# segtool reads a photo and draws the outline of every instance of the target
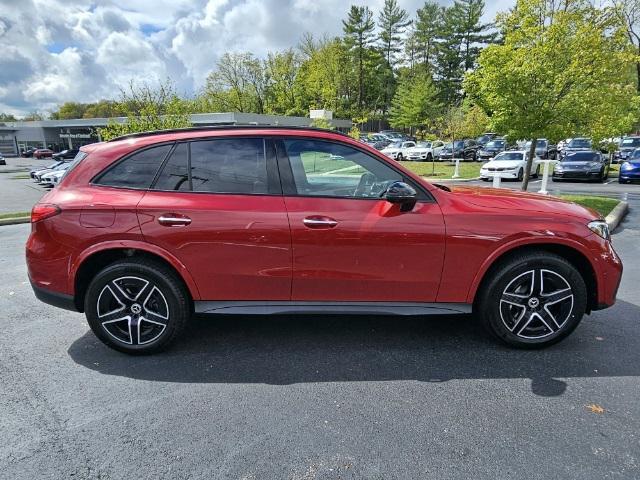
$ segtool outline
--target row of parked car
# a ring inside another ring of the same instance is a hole
[[[54,186],[58,184],[73,162],[65,158],[58,159],[51,164],[46,166],[45,168],[37,167],[30,170],[30,177],[37,183],[43,186]]]
[[[77,149],[69,149],[63,150],[59,152],[54,152],[53,150],[45,148],[37,148],[31,147],[27,149],[20,152],[20,156],[24,158],[29,158],[44,159],[48,158],[59,159],[73,159],[77,154],[79,150]]]

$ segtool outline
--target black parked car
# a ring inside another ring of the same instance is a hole
[[[484,146],[491,141],[497,138],[498,135],[495,133],[484,133],[484,134],[477,138],[476,141],[480,146]]]
[[[498,154],[509,149],[506,140],[502,139],[495,139],[490,141],[483,146],[479,149],[477,155],[477,159],[482,160],[488,160],[494,158]]]
[[[623,162],[632,156],[633,152],[640,147],[640,137],[634,136],[632,137],[624,137],[620,142],[618,150],[614,153],[614,163]]]
[[[34,147],[30,147],[25,150],[22,150],[21,153],[21,157],[28,158],[34,157],[33,156],[34,152],[38,149]]]
[[[442,150],[439,157],[441,161],[448,161],[459,158],[465,160],[475,161],[477,158],[477,153],[480,147],[480,145],[474,140],[468,139],[466,140],[459,140],[454,142],[454,144],[448,143]]]
[[[569,179],[572,180],[596,180],[602,182],[608,178],[609,172],[609,163],[606,157],[602,155],[599,151],[577,151],[579,152],[568,153],[563,157],[560,163],[556,164],[552,177],[554,181]]]
[[[546,139],[538,139],[536,143],[536,148],[535,152],[537,157],[541,159],[555,159],[557,156],[557,146],[552,144]],[[527,142],[525,145],[524,150],[528,152],[531,146],[531,142]]]
[[[568,142],[563,151],[563,156],[567,155],[571,153],[587,151],[592,151],[592,141],[587,138],[575,138]]]
[[[63,150],[57,153],[54,153],[52,156],[53,159],[73,159],[78,154],[79,150],[77,149],[70,149],[66,150]]]

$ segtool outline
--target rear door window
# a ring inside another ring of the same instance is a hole
[[[203,192],[241,194],[269,194],[268,184],[267,163],[263,138],[227,138],[191,142],[191,181],[193,191]]]

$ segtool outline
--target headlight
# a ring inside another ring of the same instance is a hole
[[[602,165],[598,162],[592,162],[589,164],[589,168],[594,169],[602,167],[600,166]]]
[[[608,225],[605,221],[597,220],[598,221],[593,221],[588,224],[589,229],[601,237],[606,240],[610,240],[610,233]]]

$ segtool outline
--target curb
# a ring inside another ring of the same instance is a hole
[[[628,212],[629,208],[629,204],[625,201],[621,201],[607,216],[605,220],[609,227],[610,232],[614,232],[624,218]]]
[[[446,179],[433,178],[425,176],[420,177],[432,183],[434,182],[439,183],[464,183],[469,182],[476,181],[481,179],[481,177],[470,178],[466,179],[454,179],[450,178]]]
[[[14,218],[0,219],[0,226],[13,225],[19,224],[30,223],[30,217],[18,217]]]

